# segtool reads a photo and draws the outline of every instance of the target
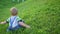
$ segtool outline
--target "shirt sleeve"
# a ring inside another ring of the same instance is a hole
[[[23,22],[23,20],[22,19],[18,17],[18,19],[17,17],[18,22]]]
[[[9,17],[6,21],[8,24],[10,22],[10,18]]]

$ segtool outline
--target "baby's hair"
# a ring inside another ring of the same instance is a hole
[[[17,12],[18,11],[16,7],[12,7],[10,10],[10,11],[15,10]]]
[[[16,7],[12,7],[10,10],[12,15],[17,15],[18,13],[18,9]]]

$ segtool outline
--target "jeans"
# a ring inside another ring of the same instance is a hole
[[[18,29],[22,26],[19,25],[15,27],[14,28],[8,27],[7,31],[13,31]]]

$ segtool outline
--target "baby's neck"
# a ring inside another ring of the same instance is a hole
[[[16,15],[10,15],[13,16],[18,16]]]

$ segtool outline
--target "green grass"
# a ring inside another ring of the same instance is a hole
[[[60,34],[60,0],[26,0],[25,2],[17,3],[13,3],[9,0],[8,1],[2,0],[0,2],[0,8],[1,6],[0,11],[0,21],[3,21],[7,19],[10,15],[10,8],[13,7],[17,7],[19,12],[18,11],[18,16],[20,16],[25,22],[25,23],[30,25],[31,27],[31,29],[25,29],[23,32],[20,28],[18,31],[10,32],[6,32],[6,30],[8,26],[6,23],[6,25],[4,24],[5,25],[0,25],[0,34]],[[7,3],[6,6],[3,4]],[[10,2],[9,3],[9,1],[10,1]]]

